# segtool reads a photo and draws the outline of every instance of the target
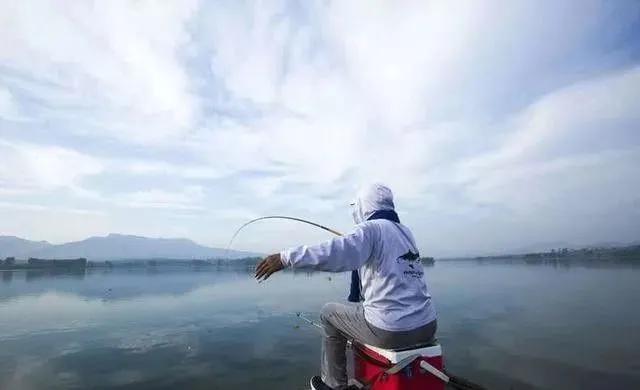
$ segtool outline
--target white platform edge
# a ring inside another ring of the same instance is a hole
[[[365,347],[386,358],[392,363],[396,363],[412,355],[418,354],[424,357],[436,357],[442,355],[442,349],[440,345],[438,345],[417,349],[402,351],[396,351],[388,350],[380,348],[365,344]]]

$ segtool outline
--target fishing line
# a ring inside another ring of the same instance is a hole
[[[343,235],[341,233],[335,230],[325,226],[305,219],[287,216],[277,215],[272,216],[265,216],[253,219],[245,223],[238,228],[234,233],[230,240],[226,250],[225,257],[230,249],[235,239],[242,230],[247,226],[254,223],[262,220],[271,219],[282,219],[295,221],[305,223],[319,228],[339,236]],[[317,328],[323,331],[325,330],[323,326],[306,317],[300,312],[295,312],[296,316],[304,321],[308,324]]]
[[[323,331],[326,329],[321,325],[308,318],[305,316],[300,312],[296,312],[296,316],[304,321],[310,325],[314,326],[314,327],[318,328]]]

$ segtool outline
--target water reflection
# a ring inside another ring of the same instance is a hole
[[[13,279],[13,275],[14,271],[6,270],[8,271],[0,271],[0,274],[2,274],[2,281],[5,283],[10,283]]]
[[[521,258],[506,257],[502,258],[486,258],[464,259],[454,259],[449,261],[472,262],[481,265],[512,264],[515,265],[541,266],[549,266],[555,268],[569,268],[573,267],[584,268],[609,269],[614,268],[640,268],[640,259],[620,259],[616,260],[606,259],[585,259],[578,257],[565,258],[561,257],[529,258]]]
[[[91,269],[82,274],[40,273],[28,276],[26,271],[3,272],[0,294],[0,389],[100,388],[212,388],[303,389],[308,377],[317,373],[320,338],[316,331],[299,323],[294,313],[301,310],[313,317],[326,301],[344,301],[348,291],[348,275],[293,273],[276,275],[266,283],[257,284],[246,270],[224,270],[187,268]],[[640,383],[640,353],[635,346],[640,345],[640,314],[630,309],[631,297],[640,296],[640,273],[635,267],[595,267],[466,262],[437,263],[425,270],[440,316],[439,338],[444,346],[447,365],[453,371],[470,377],[496,389],[597,389],[615,386],[634,388]]]
[[[84,279],[86,271],[84,268],[71,268],[67,269],[53,268],[46,268],[44,269],[32,269],[25,271],[25,280],[28,282],[36,281],[43,278],[60,277],[65,277],[73,279],[80,280]]]

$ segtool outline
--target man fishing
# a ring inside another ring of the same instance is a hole
[[[352,204],[355,227],[351,233],[337,237],[317,245],[291,248],[265,258],[257,267],[255,276],[258,281],[265,280],[272,274],[286,267],[311,269],[331,272],[358,270],[363,301],[363,305],[345,305],[338,303],[328,303],[323,307],[320,317],[325,330],[322,348],[321,377],[315,376],[311,379],[311,386],[313,390],[347,389],[346,354],[347,339],[387,349],[401,349],[427,343],[434,339],[436,328],[436,312],[424,278],[424,273],[412,232],[400,222],[395,210],[392,191],[382,184],[374,184],[359,191],[355,200]]]

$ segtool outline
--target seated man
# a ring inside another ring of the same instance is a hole
[[[387,349],[398,349],[426,343],[434,339],[436,328],[436,313],[423,276],[423,269],[413,236],[409,229],[401,224],[395,212],[392,193],[386,186],[376,184],[360,190],[353,205],[353,215],[356,226],[353,232],[313,246],[302,246],[289,249],[265,258],[256,268],[256,279],[264,279],[285,267],[302,268],[333,272],[359,270],[361,289],[364,300],[362,305],[345,305],[337,303],[328,303],[322,309],[321,318],[326,334],[323,341],[321,371],[322,377],[313,377],[310,382],[313,390],[347,389],[346,356],[346,343],[348,339]]]

